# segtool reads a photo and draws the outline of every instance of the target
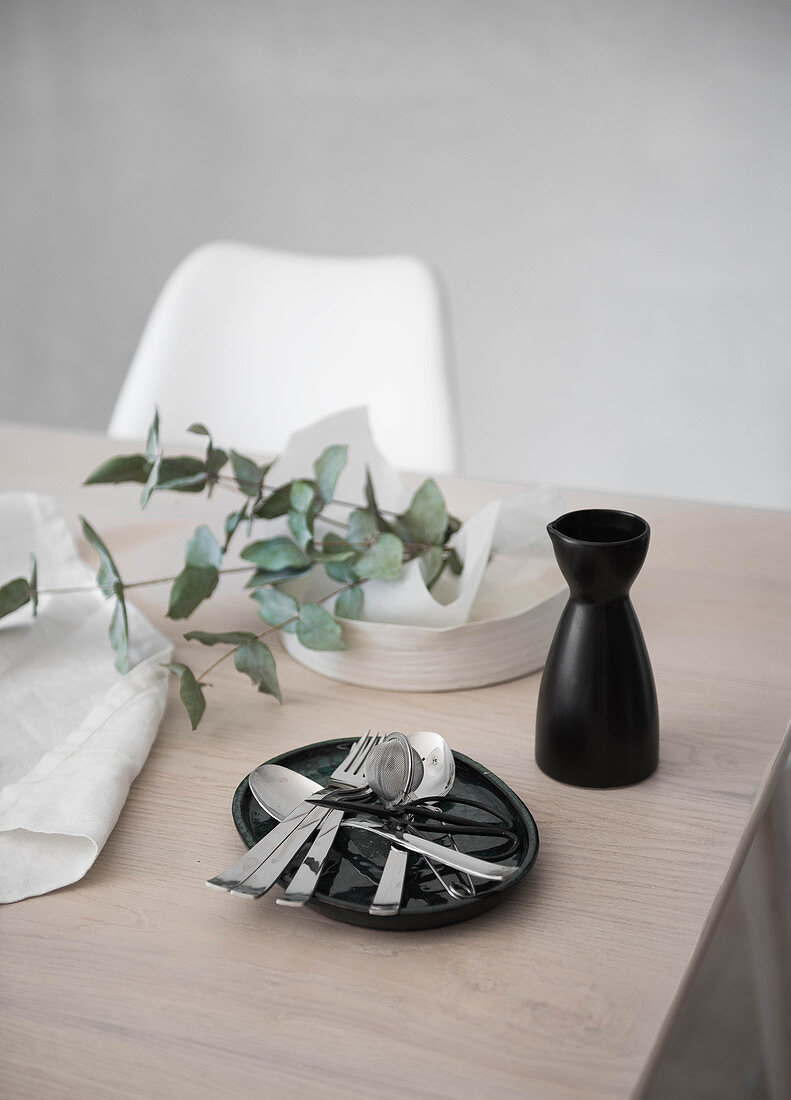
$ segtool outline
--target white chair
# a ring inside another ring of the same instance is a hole
[[[451,473],[458,467],[457,438],[441,300],[435,278],[423,262],[410,257],[326,258],[284,253],[228,242],[206,244],[188,256],[171,275],[154,306],[114,410],[107,432],[115,440],[143,439],[155,405],[159,407],[164,439],[169,443],[196,442],[185,430],[192,421],[204,421],[220,444],[270,453],[278,451],[291,431],[346,406],[368,405],[375,438],[385,456],[400,467]]]

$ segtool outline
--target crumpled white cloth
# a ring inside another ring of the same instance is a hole
[[[0,621],[0,902],[10,902],[46,892],[79,880],[91,866],[117,821],[131,785],[146,759],[165,707],[168,672],[160,666],[171,658],[172,646],[129,604],[131,671],[124,677],[117,672],[107,632],[113,606],[98,590],[58,596],[42,596],[35,621],[29,604]],[[66,523],[52,498],[30,493],[0,493],[0,585],[18,576],[30,577],[30,552],[37,556],[40,588],[91,586],[96,573],[79,558]]]
[[[485,506],[464,522],[452,541],[465,567],[458,578],[446,569],[431,590],[426,587],[419,560],[406,563],[399,580],[366,582],[362,620],[437,628],[445,628],[524,611],[547,598],[563,584],[545,527],[565,510],[563,496],[551,486],[537,485],[514,492]],[[355,407],[338,412],[292,434],[267,478],[273,484],[311,475],[313,461],[328,444],[348,444],[348,461],[338,480],[335,498],[363,505],[366,466],[370,471],[380,508],[402,513],[408,507],[411,495],[399,472],[381,455],[372,436],[366,407]],[[318,600],[338,586],[326,577],[323,570],[317,569],[287,586],[301,600]],[[347,519],[350,509],[334,505],[326,513],[337,519]],[[334,528],[318,525],[320,535]]]

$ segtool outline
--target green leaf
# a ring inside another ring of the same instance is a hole
[[[121,674],[126,674],[130,668],[130,663],[128,654],[129,646],[129,635],[127,611],[122,589],[118,593],[109,628],[109,635],[112,647],[116,654],[115,667]]]
[[[301,548],[292,540],[282,536],[278,536],[272,539],[257,541],[247,545],[241,552],[241,557],[246,560],[251,561],[262,571],[280,571],[284,569],[296,569],[303,571],[311,566],[310,560]]]
[[[257,589],[263,586],[275,584],[285,580],[291,580],[302,575],[312,567],[312,564],[298,568],[286,568],[279,570],[267,571],[269,570],[257,570],[247,582],[245,586],[246,589]]]
[[[379,532],[376,517],[372,512],[361,509],[356,509],[350,513],[348,520],[348,526],[347,538],[349,542],[362,545],[366,545],[375,539]]]
[[[267,467],[261,467],[251,459],[231,449],[230,454],[233,472],[240,490],[248,496],[255,499],[259,496]]]
[[[322,607],[314,603],[303,604],[300,613],[300,618],[297,624],[297,635],[300,642],[308,648],[315,650],[345,650],[347,646],[342,637],[341,627],[332,616]]]
[[[225,536],[225,540],[223,548],[223,553],[227,552],[231,540],[236,530],[246,517],[246,511],[249,502],[245,502],[243,506],[237,511],[232,512],[226,517],[224,525]]]
[[[149,463],[153,463],[160,451],[159,424],[159,417],[158,410],[155,406],[154,416],[148,432],[145,458]]]
[[[314,464],[319,494],[325,503],[329,503],[333,498],[338,478],[347,463],[348,446],[344,445],[329,445],[321,454]]]
[[[299,511],[291,510],[288,515],[288,523],[290,531],[299,545],[304,549],[312,542],[313,536],[313,517]]]
[[[427,479],[415,493],[408,509],[401,517],[412,541],[425,544],[440,545],[444,543],[448,522],[448,514],[444,498],[434,479]]]
[[[29,602],[31,598],[31,590],[29,582],[24,578],[18,577],[0,587],[0,619],[12,613]]]
[[[214,633],[197,630],[185,633],[184,638],[190,641],[195,640],[206,646],[212,646],[216,644],[222,644],[237,645],[255,638],[254,634],[250,632],[234,631],[219,633]]]
[[[318,562],[335,561],[346,561],[358,554],[358,549],[352,546],[344,539],[333,532],[329,532],[324,537],[321,551],[312,553],[313,560]]]
[[[341,592],[337,598],[334,608],[335,615],[348,619],[360,619],[364,600],[364,596],[363,589],[357,585]]]
[[[222,551],[215,537],[207,526],[201,525],[195,531],[187,546],[185,567],[175,580],[171,588],[167,616],[173,619],[186,618],[207,598],[212,594],[217,586],[219,578],[218,572],[222,559]]]
[[[421,570],[426,587],[430,590],[441,574],[443,570],[445,562],[444,554],[442,548],[438,546],[431,546],[428,550],[421,554],[420,561]]]
[[[207,428],[201,423],[192,423],[187,429],[188,432],[194,434],[211,438],[211,434]]]
[[[141,509],[145,508],[157,484],[159,477],[159,471],[162,455],[159,439],[159,411],[155,409],[154,417],[148,433],[145,459],[149,465],[148,476],[141,495],[140,502]]]
[[[344,584],[352,582],[357,578],[353,570],[354,564],[352,559],[344,561],[330,560],[323,562],[326,574],[333,580],[339,583]]]
[[[291,509],[305,514],[314,502],[316,490],[312,484],[303,480],[296,480],[291,483],[290,502]]]
[[[288,633],[294,633],[296,629],[296,623],[287,621],[299,615],[299,605],[296,599],[286,593],[275,588],[263,587],[253,593],[253,598],[259,603],[259,613],[264,622],[273,627],[279,627]]]
[[[97,583],[104,595],[108,597],[116,592],[116,586],[122,584],[118,570],[110,553],[102,540],[84,517],[80,517],[83,535],[88,543],[99,553],[100,565],[96,575]]]
[[[192,729],[196,729],[205,710],[205,698],[203,692],[204,684],[198,682],[190,669],[185,665],[173,662],[165,666],[180,677],[180,697],[189,717]]]
[[[140,454],[122,455],[113,457],[100,464],[84,481],[84,485],[99,484],[116,484],[128,482],[134,482],[144,484],[148,480],[149,464],[144,455]]]
[[[187,565],[178,576],[171,587],[167,616],[172,619],[186,619],[203,601],[211,596],[218,584],[218,571],[214,568],[202,568]]]
[[[214,535],[206,525],[199,525],[187,545],[186,560],[187,565],[203,568],[212,567],[218,571],[222,562],[222,551]]]
[[[381,532],[388,532],[390,528],[387,522],[382,515],[379,509],[371,476],[370,469],[366,467],[365,495],[368,509],[374,518],[377,528]]]
[[[455,549],[451,549],[447,560],[449,568],[454,575],[459,576],[463,571],[464,565]]]
[[[360,578],[374,578],[384,580],[394,580],[399,578],[402,570],[403,544],[397,536],[389,533],[380,534],[378,541],[358,558],[353,567],[355,575]]]
[[[208,476],[208,472],[203,461],[192,456],[176,456],[169,458],[162,457],[160,464],[156,489],[190,492],[199,492],[205,487]]]
[[[267,646],[259,640],[255,639],[242,645],[237,651],[234,659],[237,670],[247,674],[260,692],[272,695],[281,703],[282,697],[277,678],[275,662],[271,652]]]
[[[228,460],[228,454],[223,450],[219,448],[213,448],[210,443],[206,457],[206,465],[209,478],[215,480],[219,472]]]
[[[38,607],[38,592],[37,569],[37,560],[34,554],[31,554],[31,577],[29,583],[33,617],[37,617]]]
[[[254,514],[260,518],[271,519],[284,515],[290,510],[291,486],[290,481],[275,490],[255,507]]]

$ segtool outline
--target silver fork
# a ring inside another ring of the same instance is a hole
[[[226,871],[207,881],[207,885],[252,897],[259,897],[272,886],[302,845],[323,822],[329,814],[342,815],[340,811],[323,806],[301,803],[273,830]],[[332,773],[328,785],[316,797],[336,791],[362,789],[365,785],[364,765],[369,752],[384,736],[379,734],[372,735],[370,731],[354,743],[344,759]]]

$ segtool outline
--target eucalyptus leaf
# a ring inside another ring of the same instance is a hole
[[[235,532],[246,517],[246,511],[249,502],[245,502],[245,504],[238,510],[231,513],[226,517],[224,525],[225,536],[225,540],[223,548],[223,553],[227,552],[231,540]]]
[[[240,490],[249,497],[256,499],[260,494],[261,488],[267,467],[260,467],[256,462],[232,449],[230,455],[234,477]]]
[[[141,509],[145,508],[154,490],[157,486],[159,478],[161,458],[161,452],[158,452],[151,464],[149,474],[140,498],[140,505]]]
[[[458,576],[463,572],[464,564],[461,559],[456,550],[452,548],[449,553],[447,561],[451,572]]]
[[[362,545],[366,545],[375,539],[379,532],[375,515],[370,510],[356,509],[349,514],[347,538],[349,542]]]
[[[237,670],[247,674],[260,692],[272,695],[281,703],[282,697],[278,682],[275,663],[272,653],[264,643],[256,639],[245,643],[236,651],[234,659]]]
[[[125,674],[130,670],[129,654],[129,635],[127,609],[122,591],[118,593],[109,628],[109,635],[112,647],[116,654],[115,667],[120,673]]]
[[[278,570],[258,570],[250,577],[245,586],[246,589],[257,589],[266,585],[271,585],[286,580],[291,580],[302,575],[311,569],[313,563],[308,564],[297,568],[286,568]]]
[[[380,532],[387,532],[391,529],[379,509],[375,494],[375,491],[371,475],[370,469],[366,466],[366,478],[364,490],[368,509],[375,521],[377,528]]]
[[[300,511],[296,511],[292,509],[288,515],[288,523],[290,531],[299,545],[304,549],[312,542],[313,536],[313,531],[312,518],[305,513]]]
[[[201,423],[192,423],[187,429],[188,432],[194,434],[211,438],[211,434],[207,428]]]
[[[394,580],[399,578],[402,570],[403,550],[403,544],[398,537],[390,533],[380,534],[378,541],[360,556],[355,563],[353,568],[355,575],[359,578],[373,578],[383,580]]]
[[[287,514],[291,505],[291,481],[275,489],[275,490],[255,507],[254,513],[257,517],[267,519],[275,518]]]
[[[202,568],[212,567],[218,571],[222,562],[222,551],[214,535],[206,525],[199,525],[187,545],[186,556],[186,565]]]
[[[37,616],[39,599],[38,594],[38,584],[37,561],[35,554],[31,554],[31,576],[29,584],[33,618]]]
[[[181,663],[169,663],[166,667],[180,677],[180,697],[189,717],[192,729],[196,729],[205,710],[205,699],[203,691],[204,685],[198,682],[190,669]]]
[[[168,458],[163,456],[160,462],[156,489],[192,492],[200,492],[204,487],[209,476],[204,461],[193,456],[176,456]]]
[[[255,634],[251,632],[237,631],[233,631],[218,633],[214,633],[197,630],[185,633],[184,638],[189,641],[195,640],[206,646],[211,646],[218,644],[238,645],[255,638]]]
[[[364,600],[363,588],[355,585],[342,591],[337,598],[334,608],[335,615],[348,619],[360,619]]]
[[[104,595],[108,597],[116,592],[116,585],[122,585],[119,573],[112,557],[103,541],[84,517],[80,517],[83,535],[88,542],[99,554],[100,566],[96,576],[97,583]]]
[[[206,466],[210,477],[214,479],[228,460],[228,456],[227,452],[219,448],[210,447],[207,452],[206,461]]]
[[[260,569],[266,571],[279,571],[285,569],[295,569],[304,570],[310,566],[310,560],[301,548],[292,540],[282,536],[278,536],[271,539],[257,541],[247,545],[241,552],[241,558],[252,562]]]
[[[315,650],[344,650],[348,647],[343,640],[341,628],[332,615],[316,603],[303,604],[300,613],[300,618],[297,624],[297,636],[300,642],[308,648]]]
[[[206,599],[211,596],[217,586],[219,578],[217,569],[213,567],[199,567],[187,565],[174,581],[170,592],[167,616],[172,619],[185,619]]]
[[[222,559],[222,551],[211,530],[206,525],[199,525],[187,545],[185,567],[175,580],[171,588],[167,616],[173,619],[186,618],[207,598],[214,592],[219,580],[219,569]]]
[[[84,485],[99,484],[117,484],[129,482],[145,484],[148,478],[149,464],[144,455],[140,454],[121,455],[110,458],[98,466],[84,481]]]
[[[145,458],[149,463],[153,463],[161,450],[160,445],[159,428],[160,424],[158,410],[155,406],[154,416],[148,432]]]
[[[253,598],[259,603],[259,613],[264,622],[271,626],[280,628],[285,632],[293,634],[296,630],[296,622],[287,621],[296,618],[299,614],[299,605],[296,599],[290,595],[275,588],[263,587],[253,592]]]
[[[431,589],[441,574],[445,564],[445,558],[442,548],[438,546],[431,546],[428,550],[421,554],[420,561],[421,570],[424,581],[428,589]]]
[[[29,582],[24,577],[18,577],[0,587],[0,619],[10,614],[29,602],[31,598],[31,590]]]
[[[290,503],[291,509],[305,514],[314,502],[316,493],[315,487],[309,482],[302,480],[296,480],[291,482]]]
[[[338,583],[345,584],[352,582],[357,579],[353,569],[353,560],[351,559],[345,561],[329,560],[323,563],[327,576]]]
[[[318,562],[337,561],[346,561],[355,556],[359,553],[358,549],[333,532],[329,532],[324,537],[321,551],[313,551],[311,555],[314,561]]]
[[[333,498],[338,479],[347,462],[348,447],[344,445],[329,445],[321,454],[314,464],[319,495],[325,503],[329,503]]]
[[[448,525],[448,514],[444,498],[434,479],[427,479],[415,493],[408,509],[401,518],[409,533],[410,538],[413,542],[435,545],[443,545]]]

